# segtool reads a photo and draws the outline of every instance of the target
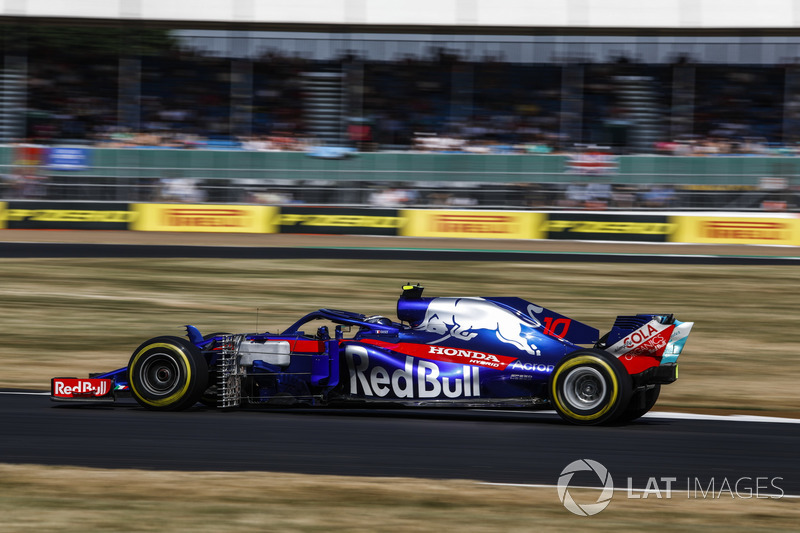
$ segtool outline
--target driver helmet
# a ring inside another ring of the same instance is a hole
[[[391,326],[392,322],[389,318],[379,315],[374,315],[364,318],[364,322],[372,324],[377,324],[387,326]]]

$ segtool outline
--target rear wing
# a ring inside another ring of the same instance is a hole
[[[661,357],[661,365],[675,363],[683,349],[693,326],[694,322],[680,322],[671,315],[639,314],[630,316],[624,315],[618,316],[612,328],[605,339],[606,350],[617,357],[625,356],[644,355],[656,357]]]

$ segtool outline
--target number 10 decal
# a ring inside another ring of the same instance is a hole
[[[559,318],[554,320],[553,317],[544,317],[543,321],[545,328],[544,333],[551,336],[561,339],[565,337],[569,329],[571,323],[571,319],[565,318]],[[561,331],[557,331],[559,327]]]

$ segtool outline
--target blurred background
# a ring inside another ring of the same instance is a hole
[[[5,3],[0,20],[0,199],[362,205],[471,207],[792,211],[799,207],[800,35],[791,4],[769,1],[758,17],[745,8],[701,9],[684,2],[657,2],[648,13],[627,0],[605,9],[602,2],[521,3],[504,0],[496,6],[482,0],[439,4],[350,1],[339,5],[311,0],[262,12],[254,3],[220,2],[217,10],[167,2],[162,7],[127,2],[111,8],[84,1],[71,6],[23,0]]]

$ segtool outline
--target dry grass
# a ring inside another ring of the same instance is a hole
[[[673,312],[680,320],[697,322],[681,361],[681,380],[663,390],[659,408],[717,408],[743,412],[768,411],[790,416],[800,410],[800,397],[796,392],[796,376],[800,375],[800,359],[797,354],[800,343],[800,269],[787,266],[618,265],[581,263],[512,263],[389,261],[354,261],[334,259],[308,261],[278,260],[98,259],[5,259],[0,266],[0,319],[4,341],[0,349],[0,387],[47,389],[50,376],[76,375],[124,366],[132,350],[142,341],[160,334],[183,335],[182,325],[190,323],[205,331],[281,330],[306,312],[323,306],[393,316],[400,285],[409,281],[424,283],[429,295],[517,295],[606,330],[617,314],[644,312]]]
[[[370,532],[440,531],[445,530],[478,532],[569,531],[584,527],[596,531],[641,531],[645,530],[682,531],[702,528],[711,531],[795,531],[800,518],[800,509],[795,500],[731,498],[727,493],[718,499],[687,498],[685,494],[673,493],[671,498],[626,499],[625,492],[616,493],[608,508],[593,517],[577,517],[562,507],[554,488],[490,486],[459,480],[438,481],[397,478],[370,478],[298,475],[263,472],[226,473],[160,472],[128,470],[104,470],[0,464],[0,532],[168,531],[173,532],[265,531],[298,532],[333,531]],[[577,501],[588,503],[597,493],[572,492]]]

